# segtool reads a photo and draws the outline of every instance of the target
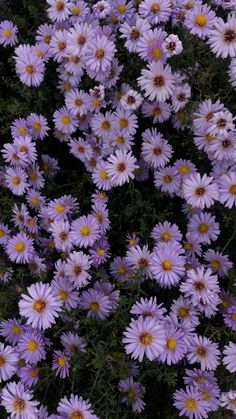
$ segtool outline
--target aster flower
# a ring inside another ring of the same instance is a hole
[[[27,178],[27,176],[25,172],[22,168],[18,167],[12,168],[13,167],[8,167],[4,176],[5,178],[6,186],[10,189],[13,194],[18,196],[23,195],[26,191],[28,187]]]
[[[229,56],[234,58],[236,54],[236,19],[235,14],[229,14],[226,23],[219,17],[215,23],[214,28],[209,35],[208,43],[210,44],[211,50],[215,53],[217,57],[225,58]]]
[[[75,395],[71,394],[69,398],[65,397],[61,399],[58,405],[57,410],[60,415],[70,417],[72,418],[77,416],[86,419],[98,419],[98,418],[94,413],[91,407],[89,400],[85,400],[80,396]]]
[[[174,88],[175,80],[174,76],[171,71],[171,69],[169,65],[164,66],[160,63],[153,62],[148,65],[148,69],[143,69],[141,72],[142,75],[138,78],[138,84],[141,89],[145,91],[144,95],[151,100],[157,100],[161,102],[165,102],[172,95]]]
[[[230,328],[235,331],[236,329],[236,306],[233,302],[232,306],[227,307],[223,315],[225,324]]]
[[[181,359],[183,359],[188,349],[188,345],[187,345],[185,340],[184,339],[184,333],[173,326],[174,327],[169,327],[166,333],[166,342],[164,350],[159,354],[158,360],[169,365],[178,363]]]
[[[107,170],[109,177],[110,175],[111,180],[115,186],[120,186],[129,181],[130,177],[132,180],[134,177],[134,169],[137,168],[136,160],[132,153],[125,150],[116,150],[115,154],[108,157],[108,163]]]
[[[218,182],[219,188],[219,201],[226,206],[226,207],[231,208],[236,205],[236,172],[234,171],[230,171],[226,174],[224,174],[219,178]]]
[[[210,244],[211,242],[216,240],[220,232],[219,228],[219,224],[216,221],[214,216],[208,213],[201,212],[193,215],[189,221],[188,226],[188,232],[192,235],[198,239],[199,243],[205,243]]]
[[[223,392],[220,397],[221,406],[229,410],[233,411],[234,414],[236,414],[236,392],[235,390],[231,390],[227,392]]]
[[[203,371],[200,369],[195,368],[190,370],[188,369],[185,370],[184,383],[188,386],[194,386],[198,387],[203,384],[209,383],[212,386],[216,386],[217,384],[215,376],[213,371]]]
[[[199,38],[204,39],[210,35],[212,30],[217,22],[217,17],[213,10],[206,4],[202,4],[199,2],[191,9],[187,11],[185,16],[184,25],[187,26],[191,33],[197,35]]]
[[[196,327],[199,323],[199,313],[197,308],[196,306],[195,308],[190,299],[180,296],[177,300],[173,300],[173,302],[170,308],[172,313],[182,322],[188,323]]]
[[[81,295],[81,300],[80,298],[79,306],[82,310],[86,310],[87,312],[87,316],[93,318],[98,318],[102,320],[104,320],[110,313],[112,309],[110,298],[103,293],[94,289],[90,289],[87,291],[83,291]]]
[[[116,257],[113,261],[110,266],[110,270],[111,274],[116,280],[121,281],[128,281],[131,275],[131,273],[132,271],[130,266],[126,259],[121,257]]]
[[[33,328],[46,329],[56,322],[55,318],[59,316],[59,312],[61,311],[61,306],[62,302],[58,297],[55,292],[49,284],[39,282],[27,287],[28,295],[22,294],[19,302],[19,306],[20,314],[27,319],[27,324],[31,325]]]
[[[133,319],[130,324],[124,332],[124,336],[122,341],[125,347],[126,354],[131,354],[131,358],[138,359],[140,363],[146,355],[149,360],[153,360],[158,357],[160,353],[164,350],[165,340],[165,336],[166,334],[163,326],[155,319],[151,317],[143,318],[145,317],[140,317],[136,320]]]
[[[162,47],[164,52],[168,58],[172,56],[178,55],[182,52],[183,48],[182,42],[181,41],[178,36],[174,34],[171,34],[167,37],[166,37],[163,43]]]
[[[46,357],[46,353],[45,353],[43,337],[42,337],[41,333],[36,330],[37,331],[27,332],[22,334],[19,340],[18,345],[19,353],[22,358],[28,363],[35,364]]]
[[[151,256],[150,261],[150,269],[156,282],[162,287],[167,288],[174,286],[179,282],[181,277],[184,275],[185,271],[184,265],[186,260],[185,256],[183,256],[183,250],[181,246],[177,246],[175,242],[170,243],[160,242],[154,249]]]
[[[6,247],[6,251],[8,255],[10,260],[17,263],[25,263],[29,262],[30,257],[32,257],[34,249],[33,248],[33,240],[26,234],[22,232],[17,234],[8,240],[8,242]]]
[[[114,42],[110,40],[107,36],[103,35],[101,36],[97,35],[97,36],[88,42],[87,48],[85,52],[86,58],[86,65],[90,70],[98,72],[101,71],[106,71],[109,67],[114,57],[116,50]]]
[[[139,4],[139,13],[142,18],[146,18],[151,25],[154,25],[168,21],[169,18],[171,14],[171,3],[167,0],[145,0]]]
[[[62,351],[57,350],[53,352],[53,359],[52,370],[54,370],[57,376],[58,374],[60,378],[66,378],[69,374],[69,361],[67,357]]]
[[[53,118],[55,125],[56,128],[66,134],[71,134],[76,131],[77,126],[75,116],[65,107],[62,108],[54,112]]]
[[[120,25],[119,30],[121,33],[120,38],[126,39],[125,40],[125,46],[129,51],[130,52],[137,52],[137,47],[140,40],[141,36],[145,33],[151,28],[149,23],[148,23],[146,19],[142,19],[138,16],[134,16],[129,22],[126,21]]]
[[[126,255],[126,259],[129,264],[129,266],[135,270],[140,270],[140,274],[150,278],[152,277],[152,274],[150,268],[150,256],[151,254],[149,250],[148,251],[148,246],[144,246],[141,248],[138,244],[137,246],[133,246],[128,250]]]
[[[208,406],[206,401],[202,400],[201,394],[197,388],[193,387],[186,387],[186,390],[180,389],[182,390],[176,390],[173,396],[174,398],[174,406],[180,411],[179,415],[181,416],[185,415],[187,417],[191,419],[197,419],[208,418],[207,407]]]
[[[4,337],[7,342],[14,346],[18,343],[20,337],[24,329],[24,328],[18,320],[14,318],[10,319],[9,319],[1,321],[0,326],[0,335]]]
[[[131,405],[133,413],[141,413],[145,406],[145,402],[142,399],[145,390],[143,386],[137,381],[134,381],[133,377],[129,377],[119,381],[118,386],[119,390],[122,394],[122,398],[121,401],[129,406]]]
[[[188,349],[187,359],[190,364],[197,362],[200,362],[201,368],[202,371],[209,370],[215,370],[219,363],[219,358],[220,352],[217,344],[213,342],[209,339],[204,336],[194,335],[189,341],[190,345]]]
[[[80,217],[72,222],[71,227],[71,237],[72,241],[76,246],[85,247],[85,248],[90,247],[94,244],[96,240],[98,240],[100,233],[100,229],[99,224],[95,217],[91,215],[86,215],[88,216],[84,216]]]
[[[5,20],[0,23],[0,44],[4,46],[5,47],[9,45],[12,46],[17,42],[17,36],[18,30],[17,26],[12,23],[14,22],[7,20]]]
[[[133,314],[140,316],[143,316],[144,318],[148,317],[152,317],[158,320],[159,320],[163,319],[163,315],[166,313],[166,309],[164,308],[162,303],[158,305],[157,302],[156,297],[153,297],[149,298],[142,298],[133,305],[130,310],[130,313]]]
[[[152,130],[147,129],[143,134],[143,138],[141,155],[144,160],[150,167],[155,168],[160,167],[164,167],[169,161],[173,152],[173,150],[169,143],[163,138],[162,134],[158,133]]]
[[[18,366],[19,356],[19,355],[15,348],[14,348],[10,346],[6,345],[5,347],[3,343],[0,343],[0,382],[5,381],[12,377],[16,371]]]
[[[70,283],[67,278],[57,278],[52,281],[51,284],[53,291],[57,294],[58,298],[62,301],[64,307],[68,311],[77,307],[79,299],[77,290],[76,292],[73,285],[73,284]]]
[[[22,83],[28,86],[39,86],[43,80],[45,70],[45,66],[42,60],[34,54],[30,45],[20,45],[15,49],[15,53],[14,60],[15,58],[16,71]]]
[[[231,373],[234,373],[236,370],[236,344],[230,341],[229,344],[224,347],[223,354],[224,356],[222,361],[227,370]]]
[[[50,7],[47,10],[48,15],[49,17],[52,21],[61,22],[66,20],[70,15],[70,7],[71,7],[73,3],[68,0],[46,0]]]
[[[22,367],[18,372],[18,375],[20,379],[21,383],[22,383],[27,387],[31,387],[35,385],[38,382],[39,378],[39,369],[37,366],[33,366],[30,365]],[[39,418],[41,419],[41,417],[39,414]]]
[[[209,266],[212,270],[213,272],[217,272],[218,276],[224,277],[227,275],[229,268],[230,270],[233,266],[232,262],[230,261],[229,260],[228,256],[221,253],[212,249],[208,249],[203,255],[205,261],[208,262]]]
[[[23,419],[37,419],[39,411],[37,407],[39,402],[32,400],[33,396],[32,392],[26,388],[22,383],[10,382],[3,389],[1,395],[1,405],[4,407],[11,418],[17,417]]]
[[[83,338],[71,332],[66,332],[62,334],[60,339],[63,346],[66,354],[70,356],[72,356],[74,354],[80,353],[85,353],[86,351],[85,346],[86,348],[86,343]]]
[[[136,110],[141,106],[143,99],[140,93],[139,93],[131,88],[127,93],[123,95],[120,101],[120,105],[126,110],[132,110],[132,111]]]
[[[192,174],[184,180],[183,185],[183,195],[187,202],[187,203],[199,208],[204,209],[205,207],[209,208],[214,202],[214,200],[218,200],[219,196],[216,184],[212,183],[213,177],[208,177],[205,173],[202,178],[199,173],[195,173],[197,174]]]
[[[158,169],[154,173],[154,184],[157,189],[159,189],[160,188],[162,192],[169,194],[173,196],[173,194],[179,192],[181,185],[181,180],[180,176],[178,172],[174,167],[168,166],[167,167]]]
[[[47,136],[49,128],[48,125],[46,118],[42,115],[37,115],[36,113],[32,113],[27,117],[26,121],[31,137],[36,140],[38,139],[42,140]]]
[[[181,241],[182,237],[182,235],[177,225],[175,224],[171,224],[170,222],[166,221],[163,223],[159,223],[155,225],[151,233],[151,237],[158,243],[159,242],[168,242]]]
[[[65,268],[65,273],[68,278],[73,282],[74,286],[78,289],[83,287],[88,284],[88,280],[89,281],[91,277],[88,271],[90,269],[91,263],[91,259],[85,254],[81,251],[79,252],[73,251],[73,252],[69,254],[69,256],[66,261]]]

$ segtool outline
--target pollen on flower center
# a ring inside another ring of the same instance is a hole
[[[101,170],[99,175],[100,179],[105,181],[106,180],[108,179],[108,175],[106,170],[104,169],[102,170]]]
[[[172,338],[168,338],[167,341],[166,345],[168,349],[172,351],[176,348],[177,344],[176,339]]]
[[[180,174],[185,175],[189,173],[189,167],[187,166],[181,166],[179,169]]]
[[[55,5],[56,9],[58,12],[63,10],[64,8],[64,3],[61,1],[57,1]]]
[[[35,131],[39,131],[41,128],[41,124],[39,122],[35,122],[32,126],[33,130]]]
[[[68,295],[67,291],[63,290],[65,289],[61,289],[58,291],[58,295],[62,300],[66,300],[68,299]]]
[[[110,122],[106,120],[102,122],[101,126],[103,130],[109,130],[110,128]]]
[[[63,367],[65,365],[65,361],[64,357],[60,356],[59,356],[57,360],[58,365],[61,367]]]
[[[195,400],[190,398],[188,400],[187,398],[184,402],[184,406],[185,404],[186,409],[191,410],[196,410],[197,406],[197,404]]]
[[[119,13],[124,14],[126,10],[126,8],[125,4],[119,4],[117,8],[117,9]]]
[[[30,340],[27,344],[27,349],[31,352],[35,352],[37,348],[37,344],[34,340]]]
[[[105,53],[103,49],[100,48],[96,50],[95,55],[96,58],[100,59],[104,57]]]
[[[0,367],[2,367],[5,363],[6,361],[4,357],[0,355]]]
[[[58,213],[62,213],[65,209],[64,205],[60,204],[57,204],[55,207],[55,211]]]
[[[152,13],[156,13],[160,11],[160,7],[158,3],[153,3],[151,6],[151,11]]]
[[[236,31],[234,30],[232,30],[230,29],[226,31],[224,35],[224,38],[225,42],[231,42],[235,40],[236,38]]]
[[[9,37],[13,34],[12,33],[9,29],[5,29],[3,32],[5,38],[11,38]]]
[[[133,28],[130,33],[130,38],[134,40],[135,40],[139,39],[140,35],[140,33],[137,28]]]
[[[76,276],[80,274],[82,271],[82,270],[81,266],[77,265],[76,264],[73,268],[73,272]]]
[[[236,312],[235,312],[231,314],[231,319],[234,321],[236,321]]]
[[[73,16],[78,16],[79,15],[81,10],[80,7],[76,6],[74,6],[71,11]]]
[[[234,184],[230,186],[229,191],[232,195],[236,195],[236,184]]]
[[[163,181],[167,184],[170,184],[172,181],[172,177],[168,175],[166,175],[163,177]]]
[[[144,345],[150,345],[152,343],[153,339],[152,335],[151,334],[147,332],[144,332],[140,334],[139,339],[140,343]]]
[[[20,332],[20,328],[16,325],[15,325],[11,327],[11,331],[14,335],[18,335]]]
[[[25,244],[22,242],[17,242],[15,245],[15,249],[17,252],[21,252],[25,250]]]
[[[199,357],[205,358],[207,354],[206,349],[203,347],[198,347],[196,352]]]
[[[171,238],[171,236],[169,232],[165,231],[161,234],[161,236],[162,240],[167,241],[169,241]]]
[[[18,176],[14,176],[13,175],[12,180],[13,185],[17,186],[18,185],[19,185],[21,181],[19,177]]]
[[[217,271],[220,267],[220,262],[217,260],[212,260],[211,262],[211,266],[213,269],[217,269]]]
[[[25,68],[25,71],[29,74],[33,74],[34,72],[34,66],[32,64],[28,64]]]
[[[155,87],[163,87],[165,84],[165,80],[163,76],[155,76],[153,80],[153,83]]]
[[[69,414],[69,419],[84,419],[84,415],[79,411],[75,411]]]
[[[194,20],[195,24],[199,25],[197,26],[202,26],[202,27],[206,25],[207,21],[207,20],[206,16],[202,15],[197,15]]]
[[[65,125],[68,125],[70,122],[70,117],[68,115],[65,115],[61,116],[61,123]]]
[[[200,223],[198,227],[198,229],[200,233],[204,233],[208,232],[209,228],[207,224],[205,223]]]
[[[94,311],[92,312],[97,312],[99,309],[99,305],[95,300],[93,303],[92,301],[89,305],[89,310]]]
[[[200,291],[200,292],[205,290],[205,285],[203,281],[199,280],[200,281],[196,281],[194,284],[194,287],[196,291]]]
[[[171,260],[167,259],[162,261],[161,265],[164,271],[167,271],[171,270],[172,266],[172,264]]]
[[[152,52],[152,56],[155,60],[156,59],[160,58],[161,54],[161,50],[158,48],[153,48]]]
[[[206,191],[205,192],[205,188],[201,187],[200,187],[195,190],[197,191],[195,191],[197,196],[203,196],[204,195]]]
[[[117,271],[120,275],[124,275],[126,272],[126,270],[124,266],[119,266],[121,267],[118,267]]]
[[[90,234],[90,230],[89,226],[85,225],[80,228],[80,232],[82,236],[88,236]]]
[[[104,256],[105,254],[105,250],[103,249],[97,249],[96,252],[99,256]]]
[[[44,300],[38,299],[40,300],[36,300],[33,304],[33,308],[37,313],[41,313],[45,310],[46,306],[46,304]]]
[[[117,170],[122,173],[123,172],[125,171],[126,167],[124,163],[122,162],[121,162],[117,164]]]
[[[121,118],[119,121],[120,128],[124,129],[125,128],[128,126],[128,120],[124,118]]]
[[[137,262],[139,266],[147,267],[148,265],[148,263],[146,259],[144,258],[140,258]]]
[[[16,412],[20,412],[24,410],[25,406],[25,401],[21,399],[16,399],[15,401],[14,399],[13,406],[13,411]]]
[[[188,315],[189,311],[184,307],[180,307],[178,310],[178,313],[181,318],[184,318]]]

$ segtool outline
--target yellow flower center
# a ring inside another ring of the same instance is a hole
[[[41,124],[39,122],[35,122],[32,126],[32,129],[35,131],[39,131],[41,128]]]
[[[97,249],[96,252],[99,256],[104,256],[105,254],[105,250],[103,249]]]
[[[195,24],[197,24],[197,25],[202,27],[206,25],[207,21],[207,20],[206,16],[202,15],[197,15],[194,20]]]
[[[120,118],[119,123],[120,128],[123,129],[127,127],[128,125],[128,120],[124,118]]]
[[[90,234],[90,230],[89,226],[85,225],[80,228],[80,232],[82,236],[88,236]]]
[[[68,299],[68,295],[67,291],[66,291],[62,289],[61,288],[58,292],[58,296],[63,300],[64,300],[64,301]]]
[[[103,121],[101,125],[102,129],[106,131],[110,129],[110,122],[106,120],[104,121]]]
[[[23,242],[19,242],[15,244],[15,251],[20,252],[24,251],[25,247],[25,244]]]
[[[57,213],[61,213],[64,212],[65,208],[64,205],[60,204],[58,204],[55,206],[55,210]]]
[[[106,170],[104,169],[103,168],[100,172],[99,176],[101,180],[105,180],[104,181],[108,179],[108,175]]]
[[[189,173],[189,167],[184,165],[179,168],[179,173],[183,175],[185,175]]]
[[[171,260],[167,259],[162,261],[161,265],[164,271],[167,271],[171,270],[172,266],[172,264]]]
[[[65,364],[65,358],[61,356],[59,356],[57,362],[60,367],[63,367]]]
[[[0,238],[4,237],[5,235],[5,231],[4,230],[0,228]]]
[[[161,50],[158,48],[153,48],[152,53],[152,57],[155,59],[159,59],[161,55]]]
[[[6,39],[11,38],[9,37],[13,34],[12,33],[9,29],[5,29],[3,32],[5,38],[8,38]]]
[[[217,260],[212,260],[211,263],[211,267],[216,270],[218,270],[220,267],[220,262]]]
[[[81,10],[79,6],[74,6],[71,11],[72,15],[74,16],[78,16],[79,15]]]
[[[65,115],[61,116],[61,123],[65,125],[68,125],[70,122],[70,117],[68,115]]]
[[[232,185],[231,185],[229,189],[229,191],[232,195],[236,195],[236,184]]]
[[[98,59],[102,59],[104,57],[105,53],[103,49],[99,48],[100,49],[97,49],[95,53],[95,57]]]
[[[153,340],[153,339],[152,335],[148,332],[144,332],[140,334],[139,339],[140,343],[143,345],[147,346],[151,344]]]
[[[17,176],[13,176],[12,179],[12,184],[15,186],[19,185],[21,181],[20,179],[21,178]]]
[[[172,177],[168,175],[165,175],[163,178],[164,183],[168,184],[172,183]]]
[[[19,135],[25,135],[26,133],[26,129],[23,127],[19,127],[18,130]]]
[[[151,11],[152,13],[156,13],[160,11],[160,7],[158,3],[153,3],[151,6]]]
[[[161,236],[162,240],[167,241],[169,241],[171,238],[171,234],[167,231],[166,231],[162,233]]]
[[[181,318],[185,318],[188,314],[189,313],[187,309],[183,306],[184,307],[180,307],[178,310],[178,313]]]
[[[177,344],[176,339],[174,338],[168,338],[166,343],[167,349],[170,349],[168,350],[172,351],[176,348]]]
[[[201,391],[202,399],[203,400],[209,400],[210,398],[209,392],[205,391]]]
[[[5,363],[6,362],[4,357],[1,355],[0,356],[0,367],[2,367]]]
[[[39,370],[38,368],[34,368],[30,370],[29,375],[33,378],[38,376]]]
[[[119,4],[117,7],[118,12],[122,14],[124,14],[126,11],[126,5],[124,4]]]
[[[184,406],[185,404],[186,409],[190,410],[194,411],[192,410],[196,410],[197,406],[197,404],[195,400],[190,398],[186,399],[184,402]]]
[[[13,412],[20,412],[24,410],[25,408],[25,401],[21,399],[15,399],[12,406],[13,410]]]
[[[236,312],[235,312],[231,314],[231,319],[234,321],[236,321]]]
[[[33,74],[34,72],[34,68],[32,64],[28,64],[25,68],[25,71],[29,74]]]
[[[37,348],[37,344],[34,340],[30,340],[27,344],[27,349],[31,352],[35,352]]]
[[[92,101],[93,106],[95,107],[99,107],[101,102],[100,99],[96,98],[93,98]]]
[[[198,231],[201,233],[205,233],[208,232],[209,228],[207,224],[205,223],[200,223],[198,227]]]
[[[38,206],[39,204],[39,200],[36,196],[31,198],[31,202],[34,206]]]
[[[15,325],[11,327],[11,330],[12,334],[17,335],[20,333],[20,328],[16,325]]]
[[[33,309],[38,313],[42,313],[44,310],[46,306],[46,304],[44,300],[38,299],[40,300],[36,300],[33,304]]]
[[[84,415],[79,411],[74,411],[76,412],[71,412],[69,415],[69,419],[84,419]]]
[[[92,301],[89,305],[89,310],[95,312],[97,312],[99,309],[99,305],[95,300],[93,303]]]
[[[119,266],[121,267],[118,267],[117,271],[120,275],[124,275],[126,272],[126,270],[124,266]]]
[[[160,107],[156,107],[152,109],[152,115],[155,116],[162,114],[161,113],[161,108]]]

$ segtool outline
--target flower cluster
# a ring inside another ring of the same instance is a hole
[[[64,396],[58,402],[55,414],[50,415],[46,407],[34,399],[34,386],[40,382],[41,370],[50,363],[52,374],[63,380],[70,379],[74,364],[89,351],[90,343],[86,341],[76,319],[83,319],[87,328],[91,325],[109,324],[109,320],[123,306],[128,285],[138,286],[139,294],[130,306],[131,320],[119,338],[123,348],[122,356],[139,362],[140,368],[131,362],[133,369],[125,378],[118,375],[116,384],[121,395],[121,401],[138,414],[147,406],[144,400],[145,389],[141,382],[143,360],[168,368],[178,364],[185,365],[184,382],[186,388],[174,391],[173,404],[180,414],[193,419],[207,418],[210,412],[223,408],[236,412],[236,390],[221,392],[217,382],[217,371],[219,366],[230,373],[236,372],[236,343],[231,340],[221,343],[206,325],[217,316],[229,333],[236,331],[236,298],[222,286],[233,265],[228,254],[215,243],[224,227],[217,218],[216,206],[230,210],[236,206],[236,127],[234,113],[219,99],[203,98],[197,103],[193,101],[192,79],[199,70],[198,65],[180,70],[175,66],[184,51],[184,41],[175,27],[207,44],[212,57],[223,59],[230,57],[229,77],[232,87],[236,87],[236,7],[234,1],[213,0],[209,6],[201,1],[173,0],[101,0],[94,2],[79,0],[46,0],[47,23],[42,23],[37,29],[34,44],[18,44],[14,49],[13,56],[16,73],[21,83],[36,89],[44,82],[48,62],[54,62],[57,74],[57,88],[61,95],[61,107],[55,107],[50,118],[33,112],[25,117],[12,120],[11,137],[1,148],[0,186],[16,201],[7,219],[0,223],[0,244],[3,256],[0,261],[0,279],[5,287],[11,286],[15,273],[21,270],[28,275],[19,288],[18,316],[0,321],[0,380],[3,384],[0,402],[10,416],[22,419],[46,418],[97,419],[89,401],[79,395]],[[147,182],[152,185],[153,193],[182,203],[179,224],[163,218],[152,224],[149,238],[139,231],[126,235],[127,242],[126,251],[110,240],[113,229],[110,198],[120,188]],[[76,163],[80,163],[93,186],[89,211],[83,212],[83,197],[71,194],[48,196],[47,186],[60,172],[58,159],[44,152],[50,135],[64,147]],[[177,146],[165,128],[169,123],[180,141],[186,132],[194,137],[191,146],[209,162],[205,172],[198,160],[181,157]],[[18,28],[10,21],[6,20],[0,23],[0,45],[11,48],[17,44]],[[130,78],[124,57],[137,60],[137,69]],[[151,284],[153,295],[140,292],[146,284]],[[160,303],[158,294],[173,296]]]

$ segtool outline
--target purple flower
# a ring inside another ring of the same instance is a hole
[[[176,390],[173,396],[174,398],[174,405],[179,411],[179,416],[185,416],[191,419],[197,419],[208,418],[207,408],[208,406],[207,401],[203,400],[202,399],[200,391],[195,387],[186,387],[186,390],[180,389],[182,390]]]
[[[185,272],[185,267],[186,257],[182,255],[183,251],[180,245],[175,244],[178,242],[167,243],[161,242],[156,245],[153,251],[150,260],[150,269],[156,282],[162,287],[167,288],[177,285],[181,278]]]
[[[17,319],[13,318],[14,319],[10,319],[1,321],[0,326],[0,335],[4,337],[8,343],[12,345],[16,345],[18,342],[21,335],[24,330],[24,326],[22,326],[20,322]]]
[[[7,413],[9,413],[11,418],[18,417],[22,419],[38,419],[38,408],[36,407],[39,403],[39,402],[32,400],[33,395],[31,391],[29,390],[21,383],[9,382],[3,389],[1,395],[1,405],[6,408]]]
[[[11,261],[18,263],[27,263],[32,256],[34,250],[33,247],[33,241],[27,234],[23,233],[19,233],[9,239],[6,247],[6,251]]]
[[[204,209],[205,207],[209,208],[213,204],[215,200],[218,200],[219,196],[216,184],[212,183],[213,177],[208,177],[205,173],[202,178],[199,173],[192,174],[187,178],[183,181],[183,195],[188,204],[190,204],[194,207]]]
[[[85,400],[80,396],[75,395],[71,394],[70,398],[64,397],[64,398],[60,400],[57,410],[60,415],[70,418],[77,417],[92,419],[98,419],[98,417],[96,416],[91,408],[91,403],[90,405],[89,400]]]
[[[10,189],[13,194],[19,196],[24,194],[28,187],[27,178],[25,171],[22,168],[18,167],[13,168],[9,166],[6,170],[5,177],[6,186]]]
[[[190,347],[189,345],[188,351],[187,358],[190,364],[197,362],[200,362],[201,370],[205,371],[206,370],[215,370],[219,363],[219,358],[220,352],[216,343],[214,343],[209,339],[204,336],[195,335],[189,339]]]
[[[86,60],[86,65],[90,70],[98,72],[101,71],[105,71],[109,68],[112,61],[114,57],[116,50],[114,42],[108,39],[108,37],[104,35],[100,36],[98,35],[90,40],[89,41],[85,52]]]
[[[4,46],[5,47],[9,45],[12,46],[17,42],[17,36],[18,30],[17,26],[13,24],[14,23],[8,20],[5,20],[0,23],[0,44]]]
[[[144,89],[144,96],[149,98],[151,100],[157,100],[161,102],[165,102],[168,98],[169,99],[173,92],[175,83],[175,78],[171,71],[171,67],[167,64],[165,67],[160,63],[153,62],[148,65],[148,69],[144,69],[141,71],[141,75],[138,79],[138,84],[143,91]]]
[[[191,33],[197,35],[199,38],[204,39],[210,35],[213,28],[217,22],[217,18],[214,12],[207,4],[203,4],[199,2],[191,9],[186,12],[185,18],[184,25],[188,27]]]
[[[0,382],[5,381],[12,377],[16,371],[18,367],[19,355],[15,348],[14,348],[10,346],[6,345],[5,347],[3,343],[0,343]]]
[[[229,345],[227,345],[224,347],[223,354],[224,356],[222,361],[227,370],[231,373],[234,373],[236,370],[236,344],[232,343],[234,342],[229,342]]]
[[[115,155],[110,155],[108,159],[107,172],[111,179],[112,183],[116,186],[120,186],[129,181],[130,177],[132,180],[134,177],[134,170],[138,167],[136,164],[136,159],[131,152],[127,152],[127,150],[116,150]]]
[[[45,283],[38,282],[31,285],[27,289],[29,295],[22,294],[21,299],[19,303],[20,314],[27,319],[27,324],[31,325],[33,328],[46,329],[56,322],[55,318],[59,316],[59,312],[61,311],[61,307],[62,303],[50,285]]]
[[[69,361],[65,353],[64,352],[57,350],[53,352],[53,359],[52,370],[54,370],[57,376],[58,374],[60,378],[67,378],[65,377],[69,376]]]
[[[44,341],[42,336],[41,333],[36,330],[37,331],[27,332],[23,334],[22,334],[19,340],[18,345],[19,353],[22,358],[28,363],[35,364],[39,361],[43,359],[45,359],[46,355],[44,347]]]
[[[16,65],[16,71],[22,83],[28,86],[39,86],[43,80],[45,70],[45,66],[41,58],[37,57],[33,52],[32,46],[28,45],[19,45],[15,50],[15,55],[14,57]]]
[[[137,320],[133,319],[130,324],[125,331],[122,341],[125,347],[126,354],[131,354],[131,358],[138,359],[140,363],[146,354],[148,359],[152,361],[157,358],[164,349],[166,341],[165,339],[166,333],[162,324],[154,318],[150,317],[145,318],[140,316]]]
[[[95,241],[99,239],[100,233],[100,228],[98,222],[95,217],[91,215],[86,215],[88,216],[84,216],[80,217],[72,222],[71,227],[71,238],[73,243],[77,246],[83,247],[87,248],[92,246],[95,242]]]
[[[223,315],[224,317],[224,321],[226,325],[230,328],[235,331],[236,329],[236,305],[233,304],[232,306],[228,307]]]
[[[86,310],[87,312],[87,317],[96,318],[103,320],[109,315],[112,309],[112,306],[110,298],[100,291],[96,291],[95,289],[90,289],[82,292],[79,304],[79,306],[82,310]]]
[[[160,354],[158,358],[161,362],[165,363],[166,362],[168,366],[169,365],[178,363],[181,359],[183,359],[188,349],[188,346],[186,340],[184,340],[184,333],[173,326],[172,327],[168,327],[166,334],[166,343],[164,349]]]
[[[35,385],[38,381],[39,377],[39,368],[35,366],[32,366],[28,365],[23,367],[18,371],[18,375],[20,379],[21,383],[22,383],[27,387],[31,387]],[[41,418],[41,416],[38,417]]]
[[[163,320],[163,316],[166,312],[166,309],[164,308],[162,303],[158,305],[157,302],[156,297],[152,297],[148,298],[142,298],[133,305],[130,310],[130,313],[133,314],[140,316],[143,316],[144,318],[148,317],[152,317],[156,319],[157,320]]]
[[[119,390],[122,394],[122,396],[121,401],[129,406],[131,405],[133,413],[141,413],[145,406],[145,402],[142,399],[145,390],[143,386],[137,381],[134,381],[133,377],[129,377],[119,381],[118,386]]]

